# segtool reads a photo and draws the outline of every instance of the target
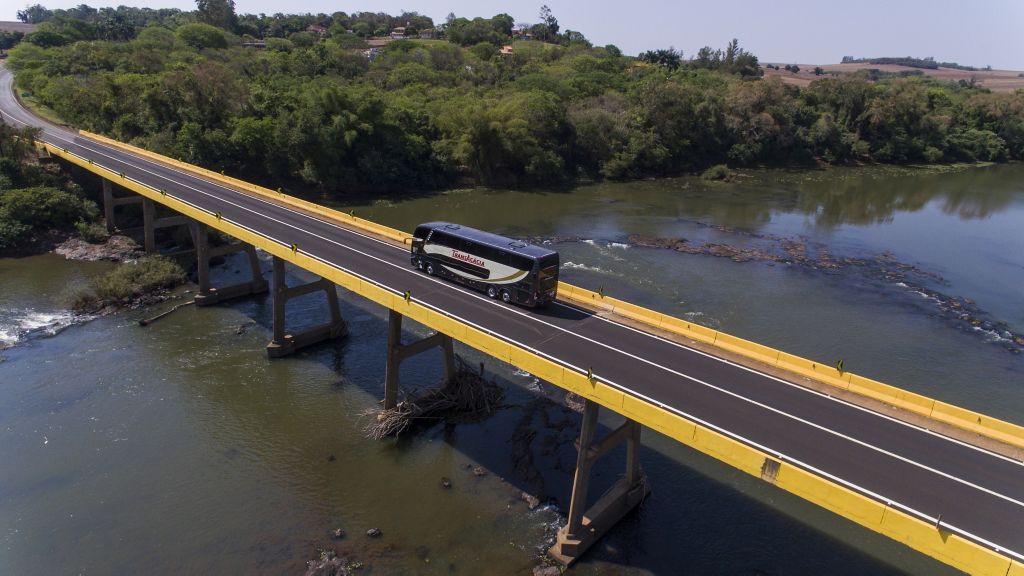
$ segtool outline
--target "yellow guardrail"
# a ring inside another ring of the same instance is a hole
[[[802,375],[828,385],[845,390],[1020,448],[1024,448],[1024,427],[1007,422],[848,372],[841,372],[834,367],[786,353],[775,349],[579,287],[559,282],[559,294],[561,298],[608,311],[650,326],[706,343],[760,362]],[[253,193],[266,199],[280,203],[402,243],[408,243],[410,234],[304,200],[158,154],[99,135],[81,131],[82,135],[124,150],[180,169],[198,174],[232,188]]]
[[[254,194],[270,201],[286,205],[333,220],[345,223],[400,243],[407,243],[411,235],[392,228],[308,201],[300,198],[275,191],[232,177],[165,156],[100,135],[80,130],[81,135],[100,142],[155,161],[196,174],[238,190]]]
[[[466,324],[410,298],[324,263],[285,244],[292,239],[281,238],[279,243],[111,170],[97,165],[91,160],[49,144],[42,144],[47,151],[143,196],[316,274],[480,351],[608,408],[751,475],[760,477],[767,461],[774,460],[771,456],[666,409],[628,395],[598,380],[513,345],[493,334]],[[873,500],[782,460],[773,481],[776,486],[959,569],[973,574],[1000,576],[1024,576],[1024,565],[942,528],[913,517],[901,510]],[[645,309],[623,302],[622,310],[631,314],[640,314]],[[682,329],[718,334],[708,329],[694,325]],[[566,285],[580,299],[586,295],[580,289]],[[608,298],[601,298],[603,305],[613,304]]]
[[[842,390],[846,390],[961,429],[997,440],[1018,448],[1024,448],[1024,427],[943,402],[845,371],[841,372],[835,367],[810,360],[670,316],[598,293],[565,283],[559,283],[559,297],[579,304],[613,313],[659,329],[733,352],[745,357],[801,375]]]
[[[1020,448],[1024,448],[1024,427],[952,405],[848,372],[841,372],[835,367],[799,357],[737,337],[582,288],[559,282],[559,294],[561,298],[608,311],[650,326],[703,342],[760,362],[802,375],[831,386],[848,391]],[[138,155],[187,171],[192,172],[235,189],[255,194],[269,200],[286,205],[402,243],[409,242],[410,234],[304,200],[158,154],[99,135],[81,131],[82,135]]]

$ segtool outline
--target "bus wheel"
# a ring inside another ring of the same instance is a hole
[[[427,274],[431,276],[435,276],[435,269],[433,263],[427,263],[425,269]]]
[[[504,303],[508,304],[511,303],[512,297],[511,299],[511,294],[507,291],[502,289],[501,294],[501,299]]]
[[[488,297],[495,299],[498,297],[498,292],[496,288],[492,285],[487,287],[486,292]]]
[[[418,269],[422,271],[424,268],[424,264],[422,259],[417,259],[416,264],[417,269]]]

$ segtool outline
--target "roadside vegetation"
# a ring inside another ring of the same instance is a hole
[[[33,143],[34,131],[29,129],[20,130],[0,122],[0,251],[16,250],[32,243],[40,237],[54,231],[64,233],[86,229],[91,231],[99,216],[97,204],[86,197],[81,187],[72,181],[56,166],[44,166],[39,163]]]
[[[199,0],[196,12],[132,8],[49,10],[37,5],[22,11],[24,19],[42,24],[9,52],[19,90],[37,99],[72,124],[216,170],[275,187],[314,188],[329,196],[438,189],[467,183],[520,188],[569,186],[583,179],[625,179],[686,173],[728,174],[716,166],[805,166],[814,163],[942,163],[1024,160],[1024,92],[998,93],[923,77],[823,76],[804,89],[762,77],[757,58],[734,41],[721,50],[707,47],[690,56],[669,47],[626,57],[616,46],[593,46],[580,31],[563,30],[545,7],[534,26],[517,28],[509,15],[470,19],[451,16],[440,25],[419,14],[235,15],[232,1]],[[409,37],[371,48],[372,38],[396,33],[400,26]]]

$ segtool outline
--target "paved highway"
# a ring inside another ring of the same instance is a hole
[[[939,515],[945,528],[1017,559],[1024,560],[1024,464],[896,420],[617,323],[561,303],[536,311],[509,306],[442,280],[426,276],[411,267],[407,251],[363,234],[80,137],[76,133],[47,125],[22,108],[13,97],[10,71],[0,68],[0,109],[6,122],[42,126],[41,139],[159,189],[285,245],[296,244],[305,254],[399,292],[410,291],[416,300],[578,371],[592,367],[595,377],[628,394],[649,401],[854,490],[934,524]]]

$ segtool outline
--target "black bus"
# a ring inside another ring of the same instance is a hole
[[[431,222],[417,226],[412,240],[411,259],[413,265],[430,275],[435,275],[456,281],[485,292],[492,298],[499,298],[505,302],[531,306],[542,306],[556,298],[559,266],[559,256],[557,252],[465,226],[446,222]]]

